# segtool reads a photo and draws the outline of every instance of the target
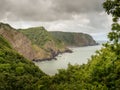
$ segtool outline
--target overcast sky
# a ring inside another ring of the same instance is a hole
[[[82,32],[90,34],[96,39],[105,39],[106,33],[108,33],[110,30],[111,21],[111,17],[107,15],[102,7],[102,2],[103,4],[104,0],[0,0],[0,21],[3,22],[8,23],[14,27],[15,28],[25,28],[37,26],[44,26],[47,30],[52,31],[58,31],[77,32]]]

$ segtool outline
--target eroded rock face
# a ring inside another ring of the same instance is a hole
[[[46,41],[43,47],[41,47],[35,43],[31,42],[31,39],[30,39],[25,35],[18,30],[15,29],[10,26],[11,25],[0,23],[0,34],[5,38],[8,40],[12,47],[14,49],[19,53],[28,59],[33,60],[42,60],[51,59],[53,58],[61,52],[63,52],[67,50],[64,46],[64,44],[62,48],[61,47],[57,47],[59,46],[54,42],[55,41],[51,39],[47,41]],[[46,32],[41,34],[43,34],[45,37],[44,38],[46,37],[47,36],[49,36],[49,33],[48,32],[43,30],[44,32]],[[42,40],[38,42],[38,43],[42,44],[41,43],[45,40],[43,39],[43,41]],[[38,36],[37,38],[42,38],[44,37],[42,36]],[[46,33],[48,33],[46,35],[45,33]],[[33,36],[35,36],[34,34]],[[34,40],[36,40],[35,38]]]
[[[32,60],[33,59],[36,57],[36,53],[35,50],[33,50],[31,43],[31,42],[26,36],[21,33],[17,31],[7,24],[0,23],[0,34],[8,40],[13,48],[14,49],[17,51],[19,52],[17,53],[19,53],[25,57]]]

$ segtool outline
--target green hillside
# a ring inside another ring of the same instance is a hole
[[[46,44],[50,42],[55,44],[56,47],[62,47],[60,48],[64,47],[64,43],[62,43],[62,41],[56,39],[51,36],[47,30],[43,27],[34,27],[32,28],[24,29],[20,29],[20,31],[24,34],[31,40],[32,40],[33,44],[36,44],[40,47],[44,48]]]
[[[60,53],[62,53],[67,51],[70,49],[66,48],[66,47],[63,42],[59,40],[54,38],[42,27],[38,27],[32,28],[21,30],[17,30],[13,28],[9,25],[8,24],[0,23],[0,35],[1,35],[8,40],[13,48],[14,49],[19,53],[25,57],[26,58],[32,60],[42,60],[51,59],[53,58]]]
[[[43,84],[41,79],[46,77],[47,78],[48,76],[44,74],[41,70],[30,61],[25,58],[19,54],[14,50],[13,50],[11,46],[8,42],[9,41],[5,40],[0,34],[0,90],[40,90],[38,89],[42,88]]]
[[[65,45],[70,46],[87,46],[96,45],[95,39],[94,41],[93,39],[90,35],[82,33],[78,33],[68,32],[63,32],[57,31],[53,31],[49,33],[53,36],[55,36],[53,37],[59,39],[65,43]]]
[[[70,50],[67,48],[66,47],[62,41],[53,37],[44,27],[32,27],[34,28],[23,29],[19,29],[19,31],[23,33],[25,35],[31,40],[33,45],[35,49],[39,49],[35,47],[38,47],[43,50],[46,55],[47,55],[46,58],[52,58],[58,54],[61,53],[68,51]]]
[[[21,32],[25,34],[28,38],[30,38],[31,41],[32,39],[32,43],[35,44],[40,45],[38,46],[43,47],[44,46],[46,42],[51,40],[51,38],[48,34],[46,30],[42,27],[35,27],[35,28],[21,29],[20,30]]]

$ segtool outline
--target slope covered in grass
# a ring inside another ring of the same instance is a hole
[[[25,33],[24,34],[13,28],[8,24],[0,23],[0,35],[1,35],[8,40],[13,48],[14,49],[19,53],[25,57],[31,60],[42,60],[54,58],[55,56],[61,52],[63,52],[67,50],[69,50],[65,47],[64,43],[59,40],[55,39],[53,39],[51,35],[42,27],[31,28],[24,30],[20,30]]]
[[[96,45],[96,43],[94,39],[92,38],[93,37],[87,34],[81,33],[67,32],[53,31],[52,31],[49,33],[53,36],[55,37],[53,38],[56,38],[64,42],[66,44],[64,45],[71,46],[77,46],[78,47],[83,46],[87,46]]]
[[[53,37],[44,27],[32,27],[34,28],[22,29],[18,30],[21,32],[29,38],[32,42],[32,44],[37,46],[43,50],[44,50],[46,54],[52,58],[53,57],[59,53],[64,52],[69,49],[67,48],[66,47],[62,41]]]
[[[64,43],[63,45],[62,41],[59,40],[59,43],[55,43],[58,41],[54,39],[44,27],[32,27],[34,28],[22,29],[20,31],[25,34],[28,38],[30,38],[31,41],[32,39],[33,44],[37,44],[38,46],[43,47],[48,43],[50,42],[55,44],[56,47],[61,47],[59,46],[64,47]]]

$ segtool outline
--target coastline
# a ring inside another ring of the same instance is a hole
[[[52,56],[49,58],[38,59],[34,59],[31,61],[36,62],[37,62],[50,61],[54,59],[54,60],[58,60],[57,59],[56,57],[61,54],[66,53],[73,53],[73,51],[72,50],[67,48],[66,50],[62,52],[58,51],[57,52],[56,54],[53,50],[51,53],[52,53]]]
[[[68,46],[68,48],[64,51],[63,52],[57,51],[57,53],[56,53],[53,51],[51,51],[52,56],[50,58],[36,59],[31,60],[34,62],[42,62],[46,61],[57,60],[57,58],[56,57],[61,54],[68,53],[73,53],[72,48],[81,47],[95,46],[100,45],[97,43],[93,44],[95,45],[91,45],[79,46]],[[71,48],[71,49],[70,50],[70,48]]]
[[[58,59],[56,60],[53,59],[49,61],[37,62],[32,62],[36,65],[47,74],[53,76],[51,75],[56,75],[54,74],[58,73],[58,69],[64,69],[62,68],[66,69],[67,68],[69,63],[73,65],[80,64],[78,65],[86,64],[91,57],[91,55],[94,55],[96,50],[100,50],[102,46],[103,45],[94,45],[96,46],[91,46],[83,47],[69,48],[74,52],[72,53],[65,53],[56,57]]]

